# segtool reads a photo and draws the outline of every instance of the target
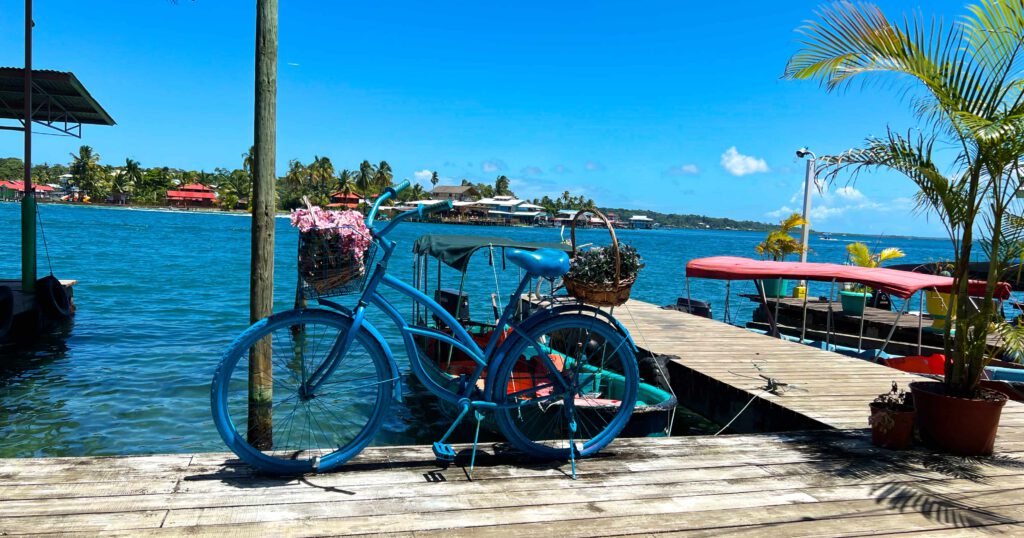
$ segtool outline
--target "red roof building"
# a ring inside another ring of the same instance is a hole
[[[179,189],[167,191],[167,198],[168,202],[178,207],[211,207],[216,203],[217,199],[216,194],[211,187],[196,183],[177,187]]]
[[[22,197],[25,190],[25,186],[23,181],[12,181],[0,180],[0,199],[17,199]],[[33,184],[33,190],[35,198],[45,198],[50,197],[55,189],[49,185],[41,184]]]
[[[331,202],[327,207],[342,207],[350,209],[357,209],[362,199],[360,195],[352,193],[336,192],[331,195]]]

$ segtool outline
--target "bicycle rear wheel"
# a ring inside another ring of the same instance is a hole
[[[276,314],[256,323],[238,337],[225,353],[211,385],[211,404],[215,425],[226,444],[243,460],[262,471],[277,474],[295,474],[327,471],[354,457],[373,439],[388,408],[396,381],[385,353],[375,338],[364,329],[359,331],[333,374],[312,394],[305,388],[311,376],[328,358],[334,344],[351,329],[351,319],[340,314],[322,309],[299,309]],[[250,353],[263,344],[269,348],[270,383],[257,383],[259,369],[251,369]],[[262,417],[250,423],[250,417]]]
[[[497,403],[496,421],[510,443],[529,455],[543,458],[568,459],[571,445],[578,456],[586,456],[597,452],[613,440],[627,423],[637,400],[639,373],[631,341],[602,319],[578,314],[567,314],[554,317],[518,336],[502,359],[491,387],[491,399]]]

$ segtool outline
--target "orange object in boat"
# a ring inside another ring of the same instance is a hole
[[[935,354],[928,356],[910,356],[881,359],[881,362],[887,366],[909,373],[944,375],[944,370],[945,356],[942,354]]]

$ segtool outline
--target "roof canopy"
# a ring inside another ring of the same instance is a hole
[[[33,121],[73,135],[76,128],[80,135],[80,124],[108,125],[115,125],[114,121],[77,79],[73,73],[48,70],[32,70],[32,81]],[[0,67],[0,118],[24,120],[24,68]]]
[[[534,250],[542,248],[549,248],[567,252],[571,251],[571,246],[560,243],[548,243],[524,242],[496,236],[483,236],[427,234],[418,238],[413,245],[413,253],[419,255],[427,255],[441,260],[447,265],[460,271],[465,271],[471,257],[478,250],[491,247],[508,248],[518,248],[528,250]]]
[[[763,279],[780,278],[820,281],[855,282],[906,299],[918,291],[935,289],[941,292],[950,292],[953,284],[953,278],[884,268],[868,268],[835,264],[761,261],[738,257],[721,256],[691,260],[686,267],[686,277],[727,280]],[[972,280],[968,286],[972,296],[984,295],[985,282]],[[1010,285],[1000,282],[995,291],[995,298],[1004,299],[1010,297]]]

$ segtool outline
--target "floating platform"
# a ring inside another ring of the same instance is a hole
[[[740,328],[632,300],[615,311],[643,348],[680,357],[671,362],[674,390],[684,402],[709,401],[708,410],[731,418],[743,410],[730,432],[792,423],[815,430],[694,437],[618,439],[599,456],[579,462],[579,480],[570,480],[568,463],[524,460],[504,450],[503,444],[484,444],[471,481],[468,472],[469,448],[464,445],[454,466],[438,467],[429,446],[370,448],[337,473],[291,478],[262,477],[227,453],[0,460],[0,535],[55,534],[242,536],[396,535],[401,536],[597,536],[654,534],[816,536],[920,533],[929,536],[957,536],[979,532],[1024,535],[1024,508],[1018,496],[1024,481],[1024,405],[1009,401],[1004,409],[994,458],[966,459],[920,450],[897,452],[872,447],[867,428],[868,402],[895,380],[902,384],[921,378],[852,358],[758,335]],[[763,375],[774,380],[777,394],[771,391]],[[774,423],[756,416],[775,414]]]
[[[38,308],[35,294],[22,292],[22,283],[20,279],[0,279],[0,341],[17,336],[21,332],[30,332],[38,330],[41,322],[39,316],[35,315]],[[75,310],[74,301],[74,286],[78,284],[76,280],[59,280],[68,298],[68,311],[72,316]]]

